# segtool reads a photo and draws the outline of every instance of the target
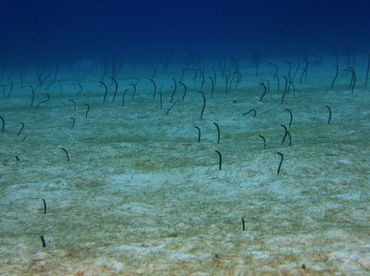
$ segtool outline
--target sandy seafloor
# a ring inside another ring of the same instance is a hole
[[[339,76],[331,90],[331,84],[335,74],[335,57],[311,57],[306,79],[300,79],[305,64],[302,59],[294,81],[295,97],[291,89],[281,104],[284,87],[283,77],[288,75],[287,59],[292,65],[292,77],[297,67],[297,58],[261,59],[258,78],[247,57],[239,60],[242,79],[236,86],[235,78],[227,94],[225,90],[225,78],[221,78],[223,58],[204,62],[205,85],[202,89],[206,97],[204,116],[200,119],[203,100],[199,91],[203,78],[193,70],[186,70],[182,81],[187,87],[187,93],[183,101],[184,88],[179,84],[173,100],[177,104],[166,114],[174,87],[173,78],[180,80],[182,66],[188,69],[196,69],[193,63],[171,62],[166,69],[164,60],[123,65],[116,76],[119,87],[116,99],[112,102],[114,87],[109,57],[107,73],[103,81],[108,86],[108,95],[103,105],[104,87],[99,83],[103,74],[103,64],[84,60],[78,63],[59,67],[56,73],[56,63],[22,67],[22,88],[17,67],[11,66],[2,71],[0,115],[5,121],[4,131],[0,133],[0,239],[0,275],[308,275],[370,275],[370,225],[369,168],[370,84],[365,88],[367,58],[363,54],[350,63],[357,75],[354,93],[350,92],[351,73],[347,71],[347,57],[339,57]],[[279,65],[280,91],[271,73],[274,69],[270,62]],[[225,74],[234,72],[236,63],[226,57]],[[37,74],[43,82],[36,92],[32,109],[30,84],[34,89],[39,83]],[[213,98],[211,92],[212,65],[216,72],[216,82]],[[263,87],[258,83],[270,81],[270,90],[262,100]],[[281,125],[285,125],[291,136],[290,147],[288,138],[281,144],[285,131]],[[277,174],[280,157],[277,152],[284,154],[281,172]],[[151,77],[158,86],[154,100]],[[222,170],[219,170],[219,158],[216,149],[222,154]],[[214,122],[220,126],[220,140],[217,144],[217,129]],[[289,128],[290,114],[284,109],[290,109],[293,115],[292,124]],[[198,131],[195,126],[201,128],[201,141],[197,143]],[[241,115],[254,108],[257,114]],[[328,125],[329,110],[326,106],[331,107],[332,117]],[[67,149],[70,157],[69,161],[61,148]],[[126,88],[125,103],[122,107],[122,95]],[[9,97],[10,79],[14,86]],[[86,104],[91,106],[86,119]],[[40,236],[44,237],[46,244],[43,248]],[[266,150],[260,136],[266,138]],[[133,98],[133,85],[138,89]],[[47,203],[46,215],[42,199]],[[246,222],[242,232],[242,216]],[[153,66],[157,72],[153,78]],[[162,110],[159,91],[162,95]]]

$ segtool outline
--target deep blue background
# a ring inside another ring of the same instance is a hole
[[[1,0],[0,15],[0,55],[1,59],[12,58],[63,57],[78,58],[102,55],[116,50],[128,56],[166,54],[173,52],[193,50],[203,53],[240,53],[256,49],[289,55],[292,51],[304,48],[312,52],[336,48],[358,51],[369,49],[370,33],[369,1],[363,0],[347,1],[303,0],[289,1],[257,0],[253,1],[229,0],[198,1],[192,0],[155,1],[145,0],[95,0],[91,1],[69,0]]]

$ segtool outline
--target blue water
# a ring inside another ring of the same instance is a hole
[[[153,55],[167,56],[191,50],[205,55],[210,54],[217,55],[222,54],[249,55],[251,51],[257,49],[264,53],[279,55],[289,55],[303,48],[311,53],[329,52],[335,49],[359,52],[368,49],[370,40],[370,20],[368,14],[369,3],[365,0],[345,1],[318,1],[314,0],[278,1],[264,0],[260,1],[222,0],[204,1],[200,0],[160,1],[143,0],[103,1],[50,1],[2,0],[0,11],[0,56],[2,60],[53,59],[78,59],[86,57],[94,57],[118,51],[127,57]]]
[[[0,275],[181,275],[246,275],[263,273],[273,275],[302,274],[303,268],[312,274],[362,275],[369,271],[369,159],[370,15],[369,0],[340,1],[312,0],[279,1],[125,0],[0,0]]]

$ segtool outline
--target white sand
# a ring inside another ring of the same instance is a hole
[[[301,68],[295,79],[296,97],[291,91],[280,104],[284,83],[282,76],[287,75],[288,67],[284,60],[262,60],[259,78],[247,59],[240,60],[241,83],[225,95],[225,79],[221,79],[219,66],[216,66],[217,82],[214,97],[210,98],[212,67],[218,60],[206,62],[204,91],[207,101],[202,121],[200,115],[203,102],[200,91],[201,77],[193,81],[194,71],[187,71],[183,80],[189,91],[182,102],[183,89],[179,84],[174,100],[179,100],[166,117],[174,85],[172,78],[180,80],[182,63],[170,63],[166,73],[162,73],[163,63],[151,64],[125,65],[117,76],[119,87],[116,100],[112,103],[114,85],[107,75],[104,80],[108,87],[108,97],[103,105],[104,88],[99,84],[103,71],[100,63],[95,70],[86,73],[84,67],[60,67],[57,78],[62,86],[61,94],[57,82],[48,87],[55,73],[55,64],[51,64],[52,74],[36,92],[33,109],[31,106],[31,89],[27,85],[37,86],[37,68],[26,67],[21,89],[18,71],[12,66],[4,72],[2,82],[5,95],[0,102],[0,114],[5,120],[5,131],[0,134],[0,213],[0,275],[185,275],[329,275],[368,275],[370,269],[369,208],[369,166],[370,84],[364,89],[367,62],[365,56],[359,56],[356,64],[357,80],[354,94],[348,89],[351,75],[342,71],[346,68],[345,57],[341,57],[339,75],[332,92],[329,87],[335,74],[335,60],[329,56],[308,71],[307,81],[300,84]],[[282,124],[288,127],[290,117],[286,107],[292,111],[294,118],[290,128],[291,146],[281,143],[284,133]],[[281,82],[279,93],[271,73],[273,68],[268,62],[278,63]],[[271,91],[259,102],[262,92],[261,79],[270,81]],[[157,96],[153,100],[152,67],[156,67]],[[280,157],[277,152],[285,155],[281,170],[277,176]],[[217,131],[213,121],[220,126],[221,140],[217,145]],[[132,98],[134,79],[139,78],[136,95]],[[220,170],[216,151],[222,152],[223,162]],[[15,86],[8,100],[9,78]],[[328,126],[328,109],[324,106],[330,106],[333,118]],[[202,130],[201,142],[197,143],[198,132],[194,125]],[[253,108],[258,115],[241,115]],[[292,57],[292,75],[297,65],[296,59]],[[160,109],[159,90],[163,97],[163,110]],[[246,230],[242,231],[241,216],[245,219]],[[46,248],[42,247],[40,236],[45,236]],[[226,71],[232,71],[232,63],[227,61]],[[47,92],[51,101],[36,106],[47,97]],[[71,157],[69,162],[61,147],[66,149]],[[21,121],[26,126],[18,137]],[[84,103],[89,104],[90,110],[87,117]],[[266,150],[259,135],[266,137]],[[122,108],[122,93],[128,90]],[[49,69],[45,67],[41,77],[46,77]],[[75,96],[79,89],[78,82],[83,86],[83,91]],[[42,198],[48,203],[45,215]],[[76,111],[68,98],[76,102]],[[71,116],[76,120],[73,129]],[[311,65],[317,58],[311,57]]]

